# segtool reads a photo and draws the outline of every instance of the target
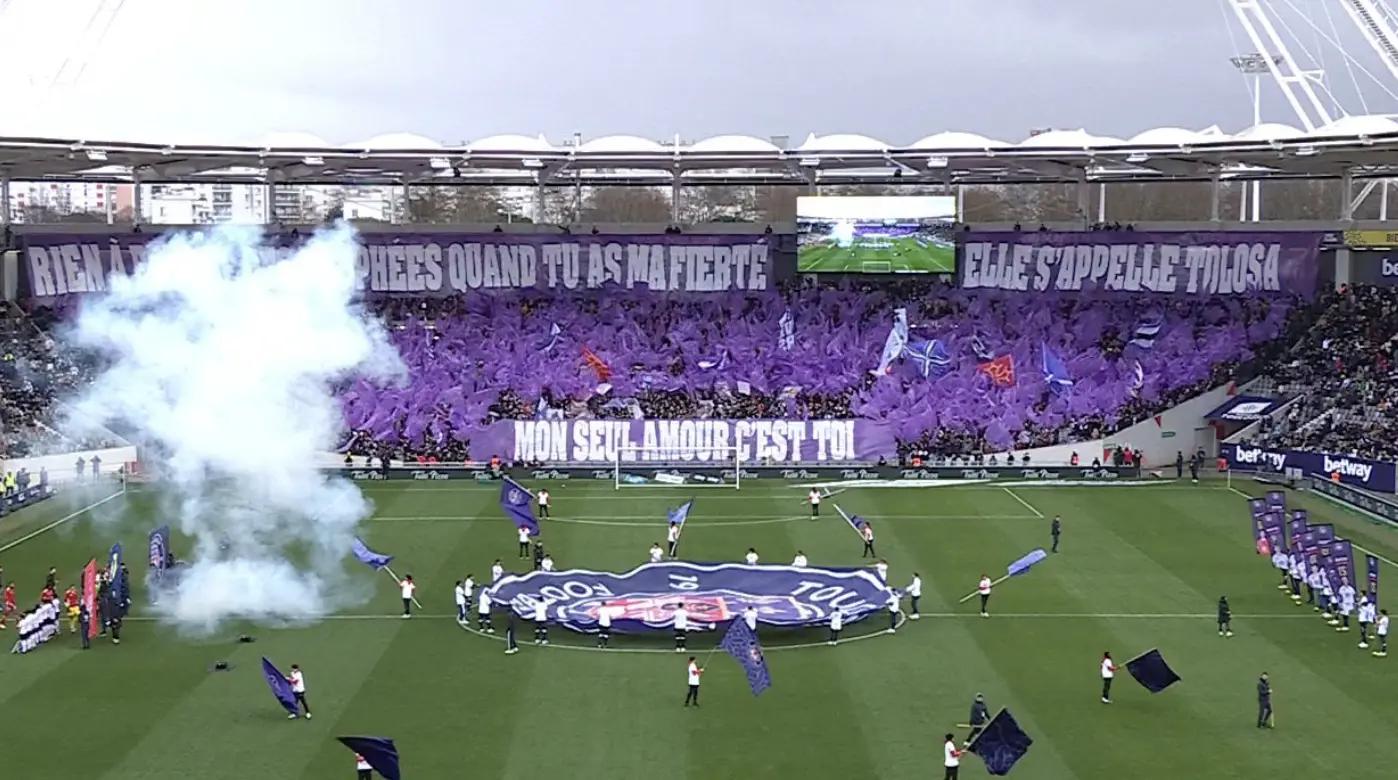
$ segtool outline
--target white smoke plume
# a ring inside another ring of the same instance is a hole
[[[153,246],[133,276],[113,279],[109,293],[83,306],[71,337],[106,354],[112,363],[75,407],[75,419],[94,419],[137,431],[143,463],[154,459],[167,514],[151,524],[169,523],[194,539],[194,550],[180,552],[189,562],[171,591],[161,593],[156,609],[184,629],[211,631],[229,617],[277,623],[313,620],[355,599],[343,576],[356,524],[371,513],[371,506],[351,482],[329,478],[317,469],[317,456],[335,447],[343,425],[332,385],[350,375],[401,376],[405,370],[380,325],[354,306],[357,247],[351,230],[343,226],[321,232],[295,251],[263,247],[259,230],[242,228],[178,235]]]

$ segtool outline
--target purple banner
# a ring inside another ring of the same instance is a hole
[[[776,464],[873,462],[882,456],[892,459],[896,454],[893,429],[887,425],[861,420],[579,420],[523,420],[493,423],[472,438],[472,452],[480,461],[497,455],[506,461],[605,465],[614,463],[620,451],[623,463],[689,463],[732,466],[736,447],[743,463],[753,466],[766,461]]]
[[[1065,291],[1101,290],[1125,293],[1202,296],[1221,295],[1250,296],[1265,293],[1284,293],[1312,297],[1317,287],[1320,232],[1142,232],[1127,231],[1041,232],[972,232],[961,234],[959,269],[962,287],[1028,291],[1060,290]]]
[[[1282,491],[1267,491],[1265,500],[1268,511],[1278,511],[1284,513],[1286,508],[1286,494]]]
[[[1258,518],[1270,511],[1265,499],[1260,498],[1249,498],[1248,501],[1252,517]]]
[[[1337,590],[1341,583],[1355,584],[1352,543],[1348,540],[1337,538],[1328,544],[1329,550],[1328,563],[1334,586]]]
[[[1377,609],[1379,602],[1379,561],[1375,555],[1366,555],[1367,583],[1370,600]]]
[[[613,288],[702,293],[767,290],[773,278],[772,237],[753,235],[624,235],[405,233],[361,233],[358,266],[360,288],[368,293],[443,296],[479,291],[531,288],[569,290]],[[112,276],[132,273],[161,233],[21,233],[21,295],[42,299],[107,290]],[[290,252],[310,234],[287,233],[268,236],[269,256]]]
[[[1268,540],[1270,550],[1274,552],[1285,549],[1285,523],[1284,514],[1272,512],[1262,516],[1262,531]]]

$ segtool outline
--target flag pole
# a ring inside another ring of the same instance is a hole
[[[860,530],[851,522],[851,518],[839,505],[832,502],[832,504],[845,521],[847,526],[851,528],[854,533],[862,539],[864,538]]]
[[[381,569],[394,580],[395,584],[401,584],[401,581],[388,565],[385,564]],[[415,606],[420,610],[423,608],[414,596],[411,599]]]
[[[1008,574],[992,581],[991,586],[993,587],[1007,580],[1013,575]],[[978,594],[979,590],[977,589],[968,594],[959,600],[958,603],[964,603],[973,597]]]

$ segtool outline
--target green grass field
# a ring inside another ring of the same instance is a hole
[[[925,246],[912,236],[887,240],[888,246],[873,246],[860,242],[844,248],[831,243],[809,243],[798,247],[798,271],[804,273],[838,272],[851,273],[953,273],[955,269],[955,246],[951,243]]]
[[[85,653],[67,634],[27,656],[0,655],[0,742],[6,778],[351,778],[352,758],[332,737],[368,733],[396,738],[407,778],[923,778],[940,776],[942,735],[965,720],[974,693],[1011,710],[1036,743],[1011,776],[1028,779],[1392,777],[1398,762],[1398,699],[1393,659],[1376,659],[1278,592],[1272,569],[1252,552],[1245,502],[1220,484],[1200,486],[852,489],[836,501],[872,519],[894,583],[902,587],[915,569],[924,576],[923,620],[836,647],[774,649],[810,636],[768,634],[772,689],[754,699],[737,664],[720,655],[711,659],[700,710],[682,708],[684,660],[653,640],[616,638],[614,653],[577,649],[589,641],[555,630],[556,645],[505,656],[500,641],[463,631],[450,617],[452,582],[469,571],[481,580],[496,557],[516,567],[514,528],[499,515],[494,486],[389,482],[367,488],[378,509],[362,535],[418,580],[425,613],[400,621],[396,588],[366,567],[350,569],[373,598],[359,608],[309,627],[279,630],[231,624],[215,636],[192,640],[135,612],[119,647],[101,642]],[[803,486],[751,482],[740,491],[701,490],[683,541],[683,558],[736,560],[752,545],[769,561],[786,563],[798,547],[817,565],[858,565],[860,542],[831,509],[818,522],[804,518]],[[13,542],[107,495],[100,488],[55,499],[0,521],[0,565],[31,599],[51,563],[70,580],[85,561],[120,539],[141,575],[146,532],[156,523],[156,488],[145,486],[13,546]],[[663,513],[690,493],[657,489],[620,491],[578,482],[551,484],[557,519],[545,523],[544,537],[559,565],[621,570],[638,564],[663,533]],[[1184,682],[1154,697],[1120,674],[1112,706],[1099,703],[1098,659],[1108,649],[1119,662],[1158,646]],[[1062,553],[995,590],[990,620],[958,602],[984,570],[994,575],[1033,547],[1048,546],[1048,519],[1064,518]],[[1398,559],[1398,534],[1313,497],[1292,493],[1289,500],[1390,561]],[[259,675],[260,655],[305,669],[315,720],[288,722]],[[1273,677],[1277,729],[1255,729],[1255,679],[1264,669]],[[1221,593],[1233,602],[1236,637],[1216,636],[1213,606]],[[978,758],[966,756],[962,777],[987,776]],[[218,659],[234,663],[232,672],[210,672]],[[253,645],[233,641],[244,630],[257,635]]]

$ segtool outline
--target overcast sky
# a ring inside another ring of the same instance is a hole
[[[902,144],[940,130],[968,130],[1015,142],[1040,127],[1078,128],[1120,137],[1163,124],[1236,131],[1251,123],[1251,101],[1243,80],[1227,63],[1245,38],[1222,0],[697,0],[683,4],[659,0],[397,0],[1,0],[0,133],[121,140],[247,142],[273,131],[307,131],[339,144],[391,132],[416,132],[451,144],[499,132],[543,133],[558,143],[577,131],[588,137],[617,133],[693,140],[715,134],[789,135],[796,144],[809,133],[858,132]],[[1398,87],[1333,0],[1276,0],[1308,10],[1320,33],[1290,11],[1285,21],[1305,47],[1323,56],[1334,91],[1350,113],[1364,113],[1338,50],[1317,39],[1336,30],[1354,57],[1397,93]],[[1398,111],[1398,102],[1357,71],[1371,114]],[[1264,84],[1264,118],[1298,124],[1275,86]],[[101,8],[122,7],[109,26]]]

